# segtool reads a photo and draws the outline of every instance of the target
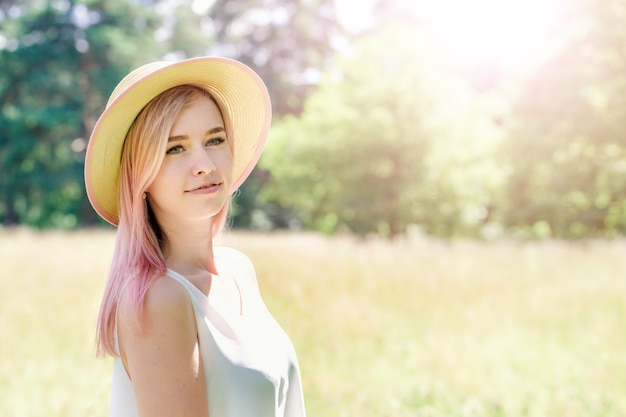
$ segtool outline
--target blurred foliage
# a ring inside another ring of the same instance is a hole
[[[0,217],[5,225],[20,223],[43,227],[73,227],[81,223],[86,224],[95,222],[95,214],[88,208],[82,180],[83,163],[86,138],[93,125],[95,112],[103,108],[106,98],[105,91],[110,91],[129,66],[136,64],[149,56],[130,47],[125,39],[132,38],[137,44],[148,38],[153,27],[153,18],[146,8],[133,7],[121,0],[80,2],[31,0],[19,2],[0,1],[0,21],[3,46],[0,51],[0,161],[3,171],[0,181]]]
[[[626,2],[618,0],[605,1],[583,0],[577,2],[570,15],[569,42],[518,88],[504,121],[508,135],[495,154],[509,163],[508,186],[499,198],[499,216],[507,228],[561,237],[583,237],[591,235],[612,236],[626,232],[626,96]]]
[[[356,234],[379,233],[386,235],[396,235],[403,232],[409,224],[427,224],[430,216],[423,212],[425,205],[434,203],[428,194],[429,172],[426,161],[434,142],[449,135],[444,114],[446,103],[455,93],[450,87],[451,80],[443,75],[420,31],[399,23],[382,29],[374,35],[364,37],[357,42],[352,52],[339,59],[337,70],[328,73],[308,99],[303,113],[299,118],[287,117],[275,126],[261,165],[272,173],[272,181],[261,191],[266,199],[281,206],[297,208],[298,219],[305,222],[305,226],[333,232],[343,225]],[[389,54],[389,46],[409,42],[413,47],[404,54]]]
[[[507,74],[490,67],[464,67],[452,62],[427,26],[406,12],[410,2],[395,0],[378,1],[369,25],[358,31],[347,31],[337,17],[334,0],[215,0],[211,2],[150,0],[0,0],[0,224],[71,228],[100,222],[86,200],[82,177],[84,153],[89,134],[114,85],[132,68],[150,60],[217,54],[236,58],[252,66],[265,79],[273,100],[275,120],[267,147],[259,166],[234,199],[232,227],[275,228],[311,228],[330,233],[346,230],[359,234],[394,236],[406,233],[425,233],[443,236],[495,237],[505,233],[524,237],[555,237],[573,238],[622,235],[626,229],[626,52],[626,2],[622,0],[577,0],[567,3],[567,14],[553,36],[554,52],[528,73]]]
[[[374,233],[390,235],[415,231],[447,237],[459,235],[489,238],[507,234],[523,237],[609,237],[624,233],[626,221],[626,125],[626,53],[626,2],[619,0],[604,1],[582,0],[570,4],[560,32],[554,34],[560,43],[553,55],[529,75],[498,74],[498,68],[464,68],[441,59],[435,43],[417,23],[401,13],[401,2],[380,2],[380,10],[388,19],[372,33],[357,41],[349,57],[339,56],[337,67],[309,98],[301,118],[283,120],[273,131],[274,136],[261,162],[273,175],[273,182],[262,191],[266,200],[299,209],[297,215],[308,226],[332,233],[343,227],[360,234]]]
[[[215,44],[212,50],[216,53],[235,57],[255,69],[267,85],[271,95],[275,112],[279,114],[300,114],[304,100],[314,86],[320,72],[329,64],[333,54],[332,43],[344,39],[345,35],[335,16],[334,0],[216,0],[203,18],[215,32]]]

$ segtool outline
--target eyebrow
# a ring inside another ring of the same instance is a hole
[[[213,135],[218,133],[225,132],[225,131],[224,127],[219,126],[208,130],[205,134],[205,137]],[[188,135],[179,135],[175,136],[171,136],[168,138],[168,142],[172,142],[184,140],[188,139]]]

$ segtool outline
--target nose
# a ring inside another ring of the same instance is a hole
[[[204,148],[198,148],[193,152],[192,159],[192,164],[191,168],[193,175],[200,176],[209,174],[213,172],[216,167],[214,162],[209,152]]]

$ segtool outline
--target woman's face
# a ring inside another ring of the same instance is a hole
[[[170,133],[165,156],[156,178],[147,190],[147,197],[156,218],[161,226],[170,225],[174,227],[188,220],[207,220],[219,212],[231,194],[233,170],[233,159],[220,112],[213,100],[200,95],[180,112],[174,123]]]

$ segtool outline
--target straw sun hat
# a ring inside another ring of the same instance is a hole
[[[269,95],[263,81],[249,68],[240,62],[225,58],[203,57],[174,62],[155,62],[142,66],[128,74],[114,89],[102,114],[95,125],[87,147],[85,166],[85,181],[88,198],[97,213],[111,224],[118,225],[118,185],[122,148],[127,133],[139,112],[156,96],[172,87],[185,84],[195,85],[207,89],[217,102],[223,117],[227,133],[232,140],[233,158],[233,192],[239,187],[251,172],[259,158],[268,134],[271,118],[271,107]]]

